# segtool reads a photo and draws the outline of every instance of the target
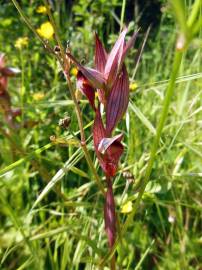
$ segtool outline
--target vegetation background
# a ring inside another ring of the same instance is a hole
[[[13,107],[21,107],[22,115],[17,118],[19,129],[10,130],[1,113],[0,116],[0,269],[45,269],[49,270],[82,269],[97,269],[101,260],[107,253],[107,240],[104,229],[103,218],[103,200],[81,151],[71,135],[78,136],[78,126],[72,102],[65,81],[56,61],[41,45],[22,21],[11,1],[0,1],[0,51],[6,54],[7,65],[19,68],[22,72],[17,76],[10,79],[8,88],[11,98]],[[136,216],[126,232],[122,237],[117,250],[117,269],[202,270],[202,203],[201,199],[202,185],[202,115],[201,31],[199,33],[183,57],[167,121],[165,125],[151,177]],[[137,28],[142,27],[135,47],[126,62],[130,76],[130,102],[127,114],[118,128],[124,133],[125,151],[119,171],[114,182],[114,189],[119,222],[123,223],[132,208],[147,164],[152,141],[155,134],[172,65],[176,35],[178,29],[172,9],[168,1],[114,0],[87,0],[65,1],[50,1],[63,43],[68,43],[74,55],[86,63],[92,64],[94,45],[93,34],[96,30],[108,49],[113,44],[123,23],[129,25],[129,35]],[[48,20],[47,14],[40,8],[42,1],[20,0],[20,4],[36,28]],[[92,116],[87,103],[83,97],[80,104],[88,138],[88,148],[92,150],[92,136],[91,132]],[[150,24],[151,28],[137,71],[134,65],[135,53],[142,43]],[[71,116],[71,124],[67,131],[58,126],[58,121],[66,116]],[[193,1],[184,0],[185,11],[188,15]],[[98,165],[94,153],[90,151],[97,169]],[[72,80],[75,81],[75,70],[71,69]],[[54,45],[54,39],[49,39],[50,44]]]

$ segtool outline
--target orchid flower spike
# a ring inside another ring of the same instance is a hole
[[[128,42],[125,42],[125,38],[127,33],[127,27],[125,27],[122,32],[121,32],[110,53],[107,53],[104,47],[97,34],[95,34],[95,54],[94,59],[95,69],[87,67],[82,65],[69,53],[67,54],[72,61],[77,67],[82,74],[88,81],[92,88],[98,90],[98,96],[101,103],[106,103],[106,97],[110,92],[115,82],[122,70],[124,60],[129,50],[134,44],[138,34],[138,31],[134,32],[133,36],[129,40]],[[93,97],[92,91],[87,96],[88,100],[91,93]],[[82,85],[81,90],[84,94],[84,88]]]
[[[113,131],[125,113],[129,102],[129,80],[127,70],[124,61],[128,51],[133,46],[139,31],[136,31],[126,44],[125,37],[127,32],[127,28],[124,28],[114,45],[110,53],[107,53],[98,36],[95,33],[95,46],[94,69],[83,66],[69,53],[67,54],[77,67],[78,68],[77,79],[77,87],[87,98],[91,106],[95,112],[95,116],[93,128],[93,134],[94,148],[100,165],[106,176],[107,188],[104,210],[105,229],[108,237],[109,247],[112,248],[116,239],[116,222],[115,203],[112,185],[112,178],[117,173],[119,160],[124,150],[124,148],[121,142],[123,135],[119,134],[115,136],[111,136]],[[100,109],[100,103],[104,104],[105,114],[106,119],[103,124]],[[97,91],[99,100],[98,102],[98,106],[95,105],[95,92]]]

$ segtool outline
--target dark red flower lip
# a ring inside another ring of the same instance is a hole
[[[112,177],[116,174],[118,167],[118,163],[121,156],[123,152],[123,146],[121,143],[123,136],[124,135],[120,134],[110,138],[105,136],[107,133],[104,127],[101,116],[99,107],[96,111],[96,114],[94,122],[93,130],[93,134],[94,146],[98,159],[103,170],[107,176]]]
[[[105,153],[109,148],[111,145],[117,141],[120,142],[122,140],[123,136],[123,134],[119,134],[111,138],[103,138],[100,142],[98,146],[98,150],[101,154],[105,154]]]

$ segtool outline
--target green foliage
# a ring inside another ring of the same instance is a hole
[[[21,68],[21,75],[9,80],[9,92],[11,96],[13,107],[21,107],[22,116],[18,116],[17,121],[20,126],[19,130],[9,130],[0,113],[0,259],[1,270],[16,269],[50,269],[55,270],[78,269],[97,269],[108,250],[103,220],[103,200],[81,150],[76,143],[79,128],[76,119],[74,108],[64,79],[53,56],[45,51],[39,42],[22,22],[10,1],[4,1],[0,9],[0,51],[6,53],[8,65]],[[202,113],[201,32],[199,31],[186,54],[182,58],[182,62],[175,86],[167,121],[164,127],[150,179],[135,217],[125,234],[121,236],[116,255],[118,269],[180,269],[201,269],[202,265],[201,213],[202,167],[201,121]],[[161,21],[156,29],[151,29],[135,78],[137,89],[131,92],[130,103],[125,119],[119,126],[120,131],[124,133],[125,152],[122,158],[122,164],[114,182],[114,186],[118,217],[120,225],[126,220],[128,214],[121,211],[124,204],[129,201],[134,204],[145,173],[151,146],[162,109],[162,105],[172,66],[177,28],[189,38],[199,25],[202,17],[197,18],[194,10],[186,25],[187,16],[190,12],[193,1],[161,1]],[[78,0],[74,1],[55,1],[52,6],[57,24],[64,44],[69,40],[71,49],[74,54],[91,65],[94,47],[93,32],[97,31],[107,47],[111,46],[120,28],[122,1],[118,0],[109,1],[105,0],[91,1]],[[29,1],[21,1],[24,12],[31,20],[35,29],[48,20],[47,15],[36,13],[37,7],[43,3],[35,0],[30,6]],[[91,123],[92,117],[88,103],[83,98],[80,103],[88,142],[88,148],[100,175],[97,162],[92,151]],[[134,56],[144,37],[144,33],[140,31],[137,43],[127,62],[131,83],[134,70]],[[67,131],[58,126],[58,120],[67,115],[71,116],[71,123]],[[28,37],[28,44],[21,49],[15,48],[15,41],[20,37]],[[137,10],[137,5],[129,26],[130,31],[138,27]],[[131,1],[126,1],[125,14],[121,15],[127,20]],[[132,184],[123,174],[127,169],[132,176]],[[49,40],[50,44],[54,46],[54,40]],[[192,10],[198,9],[196,4]],[[75,82],[74,74],[71,80]]]

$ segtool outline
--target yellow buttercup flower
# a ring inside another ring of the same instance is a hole
[[[16,40],[15,45],[15,47],[19,49],[23,49],[22,48],[27,46],[28,44],[28,37],[20,37]]]
[[[43,99],[45,96],[46,95],[42,92],[37,92],[33,94],[33,98],[35,101],[39,101]]]
[[[130,213],[132,210],[132,201],[129,201],[123,205],[121,209],[121,213]]]
[[[37,7],[39,8],[36,9],[36,12],[42,14],[46,14],[47,12],[47,8],[44,6],[41,5]]]
[[[44,23],[40,26],[41,27],[37,29],[38,34],[42,37],[46,39],[51,39],[54,33],[54,30],[52,24],[50,22],[46,22]]]
[[[135,82],[131,83],[130,84],[129,88],[131,91],[135,91],[138,87],[138,84]]]
[[[77,76],[78,70],[77,68],[73,67],[70,72],[72,74],[70,75]]]

